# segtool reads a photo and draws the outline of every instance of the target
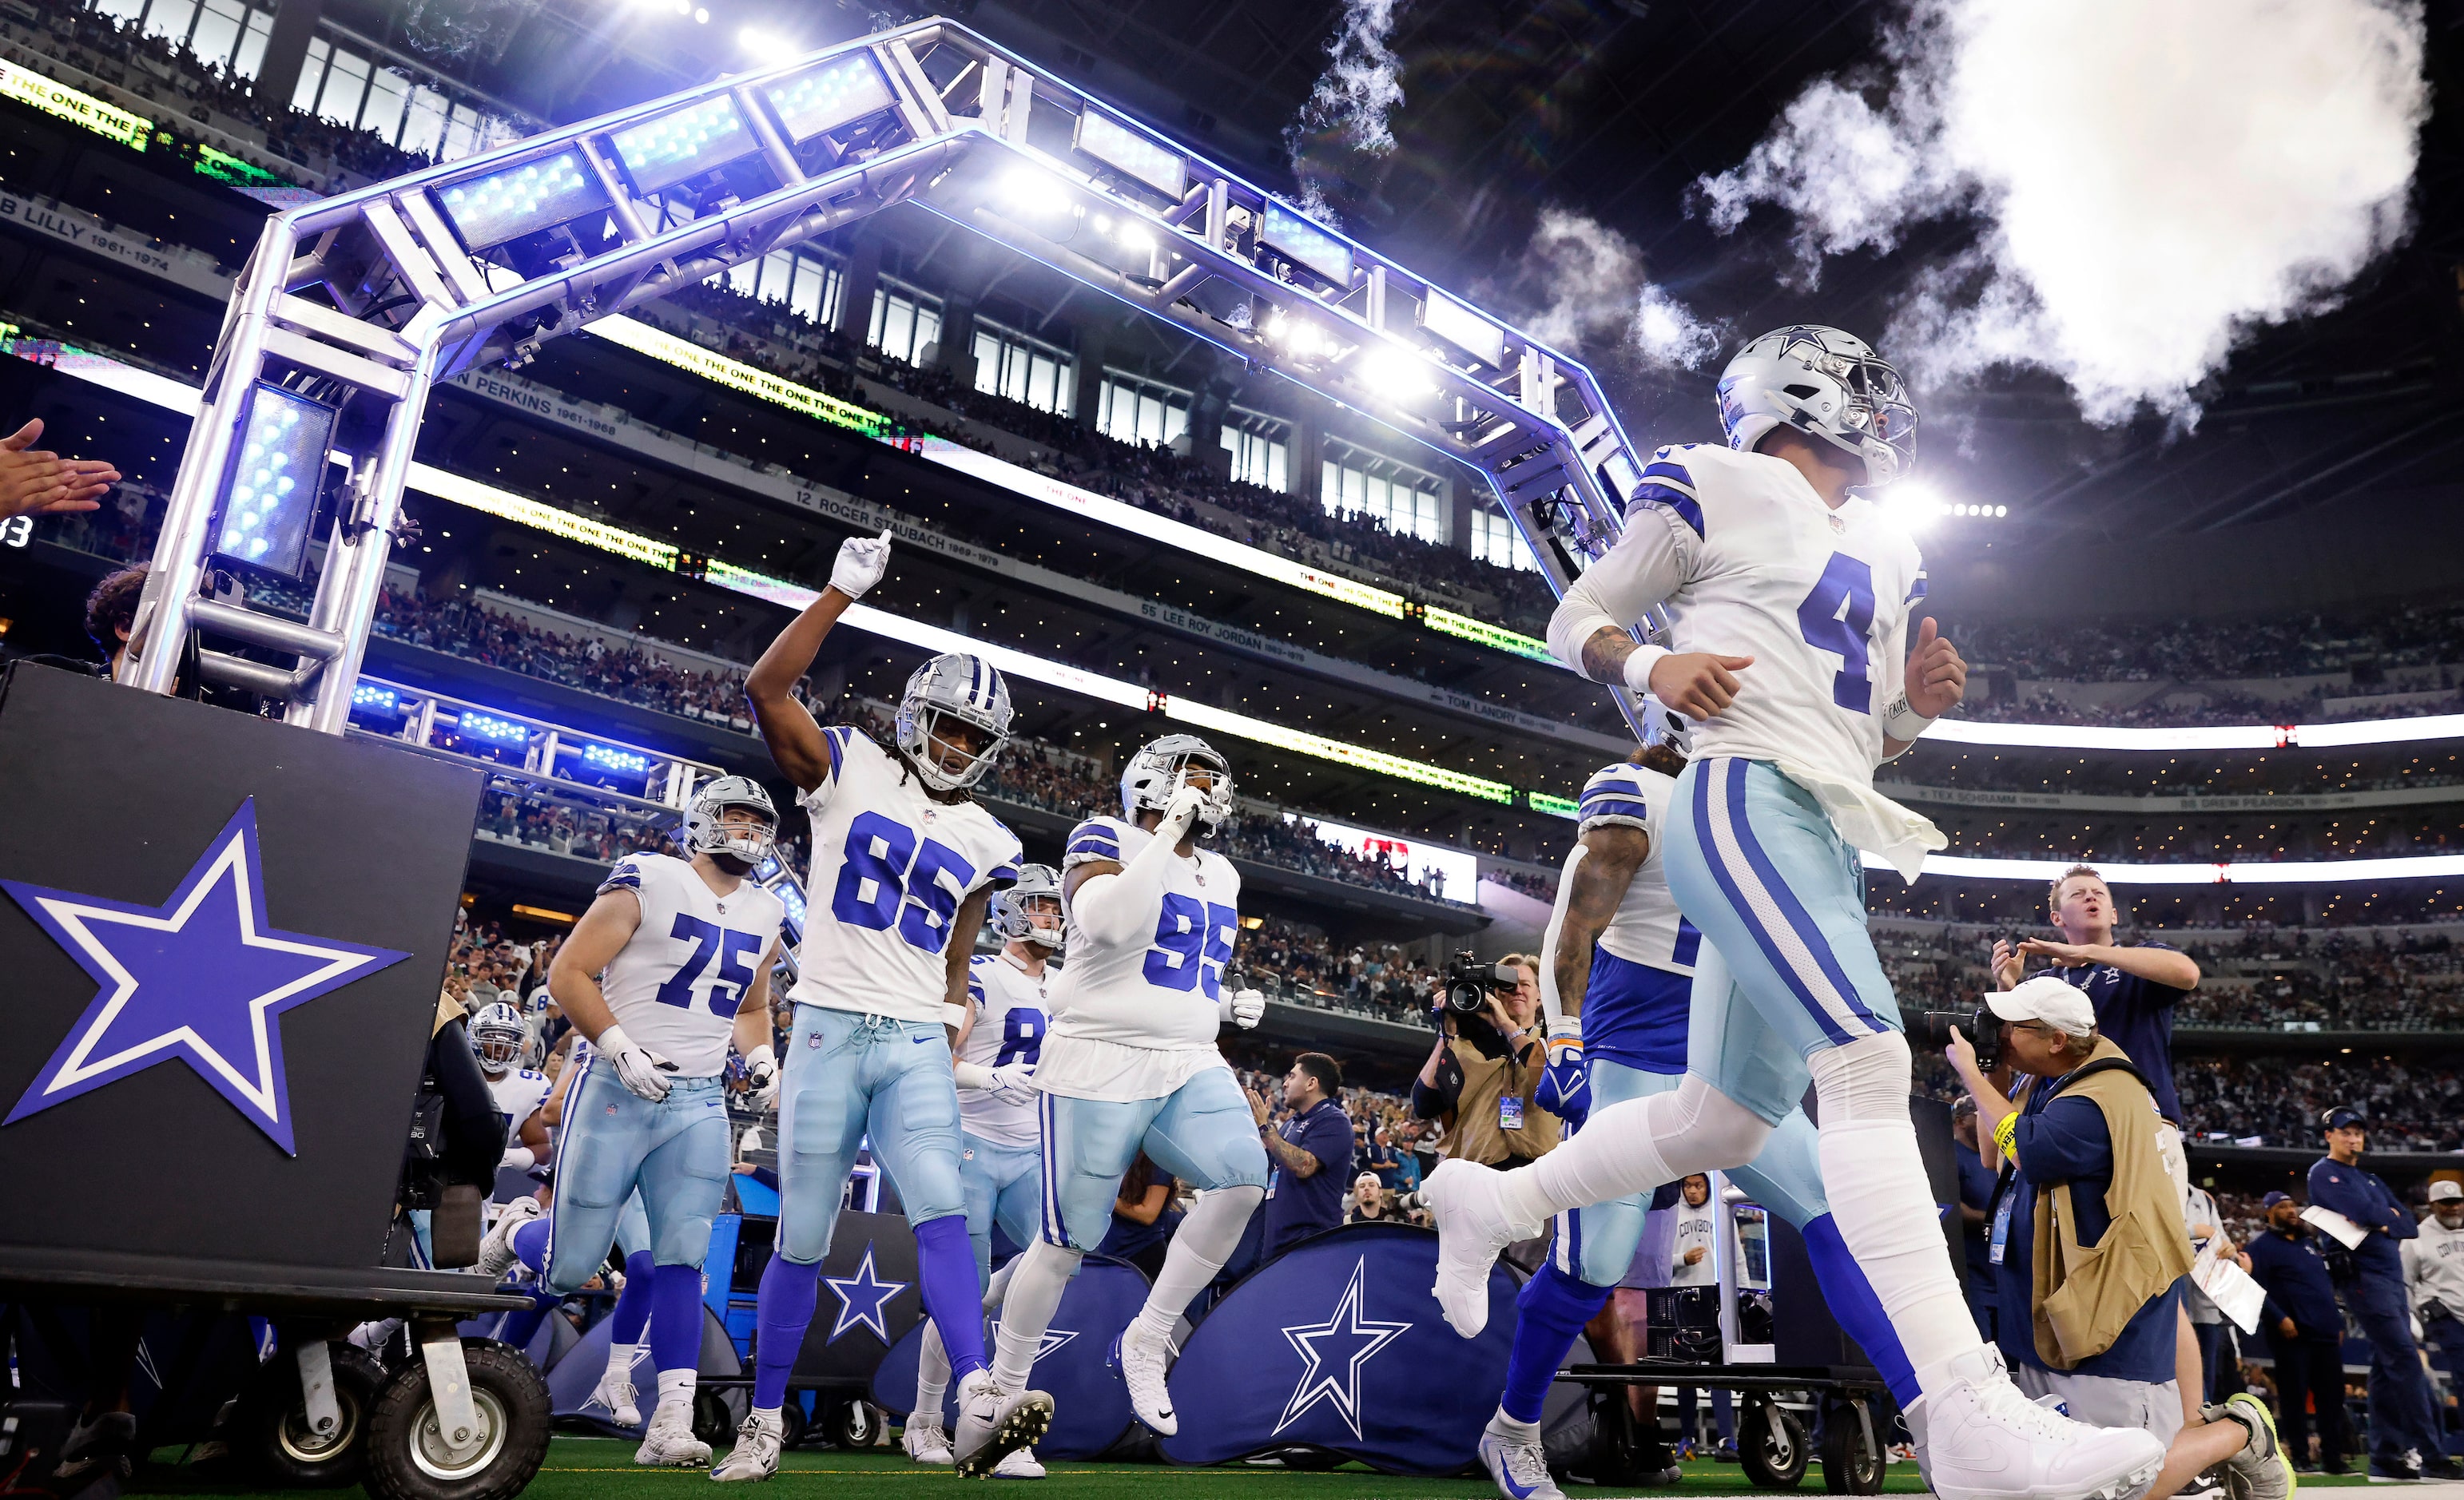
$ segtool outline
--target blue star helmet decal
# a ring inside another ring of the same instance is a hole
[[[880,1280],[875,1273],[873,1248],[869,1243],[854,1277],[824,1277],[825,1282],[843,1303],[827,1341],[831,1342],[857,1326],[869,1327],[884,1343],[890,1342],[885,1315],[886,1305],[911,1284]]]
[[[253,796],[245,801],[165,903],[151,906],[2,880],[3,888],[101,988],[1,1125],[10,1124],[165,1061],[180,1059],[291,1156],[297,1153],[283,1069],[280,1014],[407,958],[410,954],[274,929],[265,911]]]

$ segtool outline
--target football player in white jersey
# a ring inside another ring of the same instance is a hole
[[[1020,1248],[1030,1244],[1037,1233],[1041,1202],[1039,1112],[1031,1079],[1050,1020],[1045,995],[1048,959],[1059,956],[1065,940],[1060,873],[1045,864],[1024,864],[1017,884],[995,898],[992,919],[1006,941],[1001,952],[972,959],[969,989],[970,1015],[957,1039],[954,1071],[958,1087],[962,1153],[960,1173],[970,1239],[985,1284],[985,1311],[999,1309],[1008,1283],[1008,1266],[999,1277],[989,1272],[994,1225]],[[940,1414],[951,1368],[935,1324],[928,1323],[920,1347],[916,1396],[903,1434],[906,1450],[918,1463],[948,1464],[953,1460]],[[1031,1448],[1019,1448],[1001,1459],[994,1477],[1043,1477]]]
[[[771,850],[777,813],[762,787],[743,776],[717,777],[695,794],[681,832],[692,860],[640,852],[618,860],[554,964],[549,980],[557,1001],[594,1051],[564,1096],[556,1147],[558,1207],[544,1220],[535,1198],[517,1199],[483,1243],[480,1271],[495,1276],[518,1259],[539,1272],[546,1292],[559,1296],[580,1289],[605,1263],[629,1200],[639,1188],[655,1263],[649,1329],[659,1397],[636,1463],[687,1466],[708,1462],[710,1449],[692,1436],[692,1417],[700,1342],[701,1268],[732,1160],[723,1075],[732,1041],[761,1087],[777,1075],[769,1029],[768,974],[778,955],[784,907],[777,896],[746,878]]]
[[[797,787],[810,820],[812,850],[805,929],[798,956],[791,1054],[779,1124],[780,1217],[777,1248],[760,1280],[753,1406],[715,1480],[760,1481],[775,1473],[784,1430],[780,1410],[816,1303],[819,1274],[858,1149],[866,1142],[895,1184],[917,1245],[919,1297],[950,1352],[963,1414],[955,1457],[959,1473],[975,1478],[1042,1436],[1052,1407],[1042,1392],[994,1390],[981,1349],[981,1290],[964,1215],[957,1107],[949,1038],[967,1019],[968,961],[992,896],[1018,880],[1021,844],[969,792],[1005,748],[1012,716],[1005,682],[982,658],[955,653],[934,657],[908,679],[889,748],[851,726],[820,727],[792,691],[837,620],[887,570],[890,536],[843,542],[827,589],[779,636],[747,676],[747,693],[775,762]]]
[[[469,1026],[471,1042],[497,1109],[507,1122],[506,1145],[499,1168],[527,1169],[537,1162],[535,1151],[520,1142],[524,1127],[542,1107],[554,1083],[542,1072],[517,1065],[530,1046],[531,1033],[518,1008],[501,1000],[481,1008]]]
[[[1047,1325],[1085,1252],[1104,1239],[1122,1178],[1142,1149],[1163,1170],[1202,1191],[1175,1236],[1144,1307],[1121,1337],[1116,1355],[1136,1414],[1160,1434],[1177,1430],[1166,1379],[1173,1333],[1184,1310],[1232,1254],[1268,1180],[1267,1161],[1244,1093],[1215,1043],[1222,1024],[1255,1027],[1265,1007],[1260,991],[1223,984],[1239,928],[1239,876],[1226,859],[1199,844],[1232,810],[1232,784],[1226,760],[1198,737],[1174,733],[1146,745],[1129,762],[1122,778],[1123,817],[1089,817],[1070,834],[1064,861],[1069,962],[1050,991],[1053,1022],[1034,1078],[1043,1105],[1043,1231],[1013,1268],[997,1341],[995,1381],[1011,1389],[1026,1380]]]
[[[649,1322],[656,1269],[648,1219],[638,1185],[617,1216],[614,1246],[623,1262],[625,1281],[607,1321],[610,1335],[606,1361],[600,1382],[585,1404],[604,1407],[614,1425],[628,1429],[641,1424],[633,1373],[642,1352],[642,1334]],[[591,1044],[578,1034],[571,1037],[564,1071],[539,1112],[543,1124],[552,1132],[561,1125],[571,1088],[587,1074],[592,1053]]]
[[[1663,859],[1670,890],[1734,978],[1692,989],[1687,1074],[1678,1090],[1607,1107],[1559,1151],[1510,1174],[1450,1162],[1429,1183],[1441,1238],[1438,1294],[1459,1331],[1485,1320],[1485,1273],[1498,1250],[1558,1213],[1753,1160],[1812,1081],[1817,1097],[1820,1173],[1837,1225],[1899,1335],[1925,1397],[1907,1410],[1944,1500],[2113,1500],[2141,1489],[2161,1469],[2164,1446],[2148,1433],[2078,1424],[2027,1401],[1977,1330],[1945,1252],[1907,1103],[1913,1064],[1892,990],[1867,932],[1859,849],[1878,853],[1912,880],[1942,834],[1873,789],[1876,763],[1901,754],[1964,695],[1965,663],[1930,620],[1912,620],[1926,583],[1916,545],[1856,489],[1889,483],[1910,460],[1915,415],[1897,372],[1860,340],[1837,329],[1797,325],[1757,337],[1729,363],[1718,385],[1727,446],[1664,447],[1642,471],[1620,540],[1568,590],[1550,624],[1552,650],[1590,679],[1650,694],[1696,722],[1695,757],[1678,781]],[[1638,644],[1632,629],[1664,608],[1670,644]]]

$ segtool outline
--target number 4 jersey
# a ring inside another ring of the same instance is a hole
[[[689,861],[659,854],[636,853],[620,859],[599,891],[630,890],[640,903],[641,917],[634,934],[604,971],[601,989],[614,1017],[632,1040],[675,1063],[681,1077],[708,1077],[723,1071],[736,1015],[783,922],[784,908],[777,896],[747,879],[724,898],[715,892]]]
[[[1224,1065],[1216,1045],[1222,967],[1231,961],[1238,930],[1239,875],[1223,857],[1200,846],[1192,859],[1171,858],[1157,907],[1135,923],[1142,937],[1127,945],[1106,946],[1090,938],[1069,915],[1065,968],[1047,988],[1054,1023],[1036,1079],[1039,1089],[1072,1097],[1110,1099],[1150,1098],[1168,1094],[1202,1067]],[[1123,818],[1096,817],[1082,822],[1069,836],[1064,869],[1098,860],[1127,863],[1155,837]]]
[[[792,997],[798,1003],[940,1025],[949,988],[945,953],[954,919],[965,899],[985,886],[1004,887],[1016,881],[1022,848],[1016,837],[978,802],[937,802],[902,762],[859,730],[838,725],[824,730],[832,760],[829,775],[801,798],[811,819],[812,848],[806,924]]]

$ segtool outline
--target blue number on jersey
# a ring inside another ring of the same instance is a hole
[[[709,1009],[716,1015],[733,1018],[756,975],[754,965],[761,950],[761,939],[756,934],[729,930],[681,912],[675,917],[670,937],[693,944],[693,951],[653,995],[656,1002],[689,1010],[693,1003],[693,989],[715,958],[716,967],[708,995]]]
[[[1032,1066],[1040,1060],[1041,1044],[1048,1022],[1044,1012],[1030,1008],[1018,1008],[1008,1011],[1004,1019],[1002,1041],[995,1061],[996,1068],[1021,1059]]]
[[[1861,713],[1871,713],[1872,689],[1868,674],[1868,636],[1876,607],[1871,567],[1867,562],[1845,554],[1834,554],[1797,612],[1802,633],[1809,644],[1842,656],[1842,666],[1834,681],[1833,693],[1837,706]]]
[[[1235,908],[1203,902],[1182,894],[1164,893],[1157,929],[1143,967],[1146,979],[1159,988],[1185,991],[1199,989],[1210,1001],[1219,998],[1221,968],[1233,955],[1228,933],[1238,925]]]
[[[894,924],[902,939],[930,954],[943,952],[959,900],[936,879],[946,871],[963,889],[973,879],[976,870],[961,855],[934,839],[921,839],[904,824],[869,810],[851,820],[831,909],[837,920],[870,930],[890,930]],[[868,880],[873,887],[869,897],[862,890]]]

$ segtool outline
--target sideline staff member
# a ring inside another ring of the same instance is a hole
[[[1264,1098],[1252,1089],[1247,1096],[1270,1161],[1271,1171],[1264,1207],[1262,1254],[1268,1257],[1311,1235],[1339,1227],[1343,1222],[1344,1174],[1352,1160],[1353,1141],[1353,1124],[1340,1102],[1341,1074],[1335,1059],[1320,1052],[1300,1053],[1283,1081],[1282,1098],[1293,1112],[1278,1130]]]
[[[2345,1456],[2352,1446],[2343,1396],[2344,1380],[2341,1345],[2344,1323],[2318,1238],[2299,1218],[2302,1206],[2286,1192],[2271,1190],[2262,1201],[2268,1228],[2243,1245],[2242,1265],[2268,1293],[2260,1319],[2273,1359],[2280,1435],[2298,1472],[2346,1474]],[[2310,1459],[2310,1406],[2315,1393],[2321,1461]]]
[[[2367,1141],[2363,1115],[2341,1105],[2327,1112],[2321,1123],[2328,1153],[2309,1168],[2308,1186],[2312,1203],[2340,1214],[2368,1231],[2351,1251],[2354,1274],[2346,1289],[2345,1305],[2372,1348],[2367,1392],[2371,1446],[2370,1477],[2394,1481],[2464,1476],[2464,1470],[2443,1454],[2430,1388],[2412,1335],[2399,1242],[2415,1238],[2419,1228],[2409,1207],[2381,1178],[2358,1165]]]

